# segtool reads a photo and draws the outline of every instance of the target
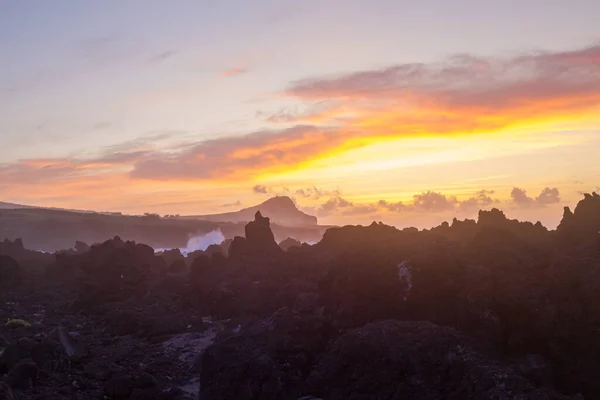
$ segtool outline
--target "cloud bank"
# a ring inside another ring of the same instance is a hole
[[[514,187],[511,192],[512,203],[520,207],[524,207],[545,206],[558,203],[560,202],[560,194],[558,188],[551,188],[547,187],[543,189],[537,197],[533,198],[528,196],[526,190],[520,188]]]
[[[456,197],[433,191],[428,191],[414,194],[410,202],[392,201],[382,199],[373,203],[355,203],[337,195],[325,201],[317,211],[319,216],[346,215],[363,215],[387,213],[409,213],[432,214],[458,214],[465,213],[472,214],[482,209],[497,207],[513,206],[519,208],[527,207],[540,208],[560,202],[560,194],[558,188],[546,188],[542,190],[538,196],[534,198],[528,197],[525,189],[513,188],[510,195],[511,200],[503,204],[499,199],[492,197],[496,191],[483,189],[476,192],[468,198],[460,200]]]
[[[296,124],[290,127],[261,130],[239,136],[226,136],[215,139],[188,142],[185,147],[151,151],[139,150],[140,143],[124,143],[119,153],[92,159],[27,160],[0,167],[0,178],[7,179],[37,181],[64,177],[87,169],[87,174],[102,173],[108,167],[125,168],[132,179],[167,180],[244,180],[266,173],[277,173],[300,168],[307,163],[329,155],[364,146],[384,138],[398,138],[425,135],[483,134],[525,125],[586,120],[597,117],[600,104],[600,45],[567,52],[518,54],[510,58],[486,58],[468,54],[457,55],[436,63],[417,63],[396,65],[377,70],[362,71],[341,76],[314,78],[294,82],[284,91],[284,95],[303,102],[315,103],[305,112],[288,114],[280,111],[266,120]],[[231,76],[244,72],[244,68],[235,68],[223,74]]]

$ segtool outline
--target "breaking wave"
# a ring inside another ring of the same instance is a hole
[[[206,250],[210,245],[215,244],[221,244],[225,239],[223,233],[218,229],[203,235],[197,235],[190,238],[187,243],[186,247],[182,248],[179,248],[180,252],[185,256],[188,254],[198,250]],[[155,251],[156,253],[166,251],[172,249],[160,248],[156,248]]]

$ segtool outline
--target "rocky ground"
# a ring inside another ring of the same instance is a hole
[[[176,250],[156,255],[151,247],[115,238],[90,247],[79,242],[75,249],[53,255],[32,252],[20,241],[3,241],[0,252],[0,399],[65,399],[338,400],[453,399],[498,400],[533,399],[576,400],[600,398],[597,361],[600,357],[600,234],[600,195],[586,195],[573,212],[567,209],[557,231],[548,231],[541,225],[508,220],[500,210],[481,211],[477,221],[454,221],[428,231],[402,230],[376,223],[369,226],[328,229],[320,243],[310,246],[289,240],[277,246],[268,219],[259,214],[245,227],[245,236],[184,257]]]
[[[5,291],[1,297],[0,321],[4,321],[0,327],[0,373],[4,375],[4,385],[11,388],[16,399],[196,399],[199,391],[199,371],[197,365],[197,356],[213,343],[218,333],[229,331],[227,321],[212,321],[195,314],[190,314],[190,321],[200,318],[201,324],[191,322],[178,334],[161,334],[161,326],[156,327],[158,334],[140,334],[115,325],[109,315],[97,315],[74,311],[73,304],[76,300],[68,291],[30,282],[18,290]],[[2,399],[12,399],[6,393]],[[160,324],[160,315],[155,322]]]

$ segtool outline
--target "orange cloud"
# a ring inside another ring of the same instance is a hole
[[[95,158],[85,159],[67,158],[45,159],[27,159],[6,165],[0,165],[0,181],[7,184],[37,184],[41,183],[80,177],[88,177],[92,175],[104,174],[124,169],[130,169],[132,164],[150,153],[143,151],[133,151],[131,152],[119,152],[105,155]]]
[[[365,126],[377,126],[403,130],[407,134],[420,134],[427,133],[440,134],[498,130],[517,125],[579,119],[583,116],[593,118],[600,105],[600,45],[576,51],[557,53],[538,53],[518,56],[507,59],[485,59],[467,55],[454,56],[440,63],[424,64],[403,64],[380,70],[359,72],[337,77],[310,79],[295,82],[285,91],[285,95],[309,101],[317,101],[321,109],[323,101],[333,101],[336,105],[330,118],[334,118],[337,109],[353,109],[358,116],[350,123]],[[313,115],[322,115],[320,110]]]
[[[213,179],[242,180],[268,172],[293,170],[314,159],[340,149],[359,146],[351,141],[352,136],[360,136],[352,131],[309,126],[297,126],[292,128],[270,131],[261,131],[243,136],[223,138],[205,141],[192,145],[183,152],[167,155],[159,153],[147,157],[135,163],[131,175],[135,178],[158,180],[180,179],[185,180],[208,180]]]

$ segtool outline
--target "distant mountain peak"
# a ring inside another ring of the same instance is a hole
[[[317,218],[307,214],[299,210],[293,200],[287,196],[275,196],[256,206],[245,208],[239,211],[219,214],[193,216],[188,218],[195,218],[218,222],[248,222],[253,221],[256,213],[259,212],[264,216],[269,218],[272,223],[285,226],[308,226],[317,225]]]
[[[256,207],[279,207],[283,209],[297,210],[296,205],[290,197],[286,196],[277,196],[270,198]]]
[[[35,207],[24,205],[11,203],[5,202],[0,201],[0,209],[18,209],[33,208]]]

